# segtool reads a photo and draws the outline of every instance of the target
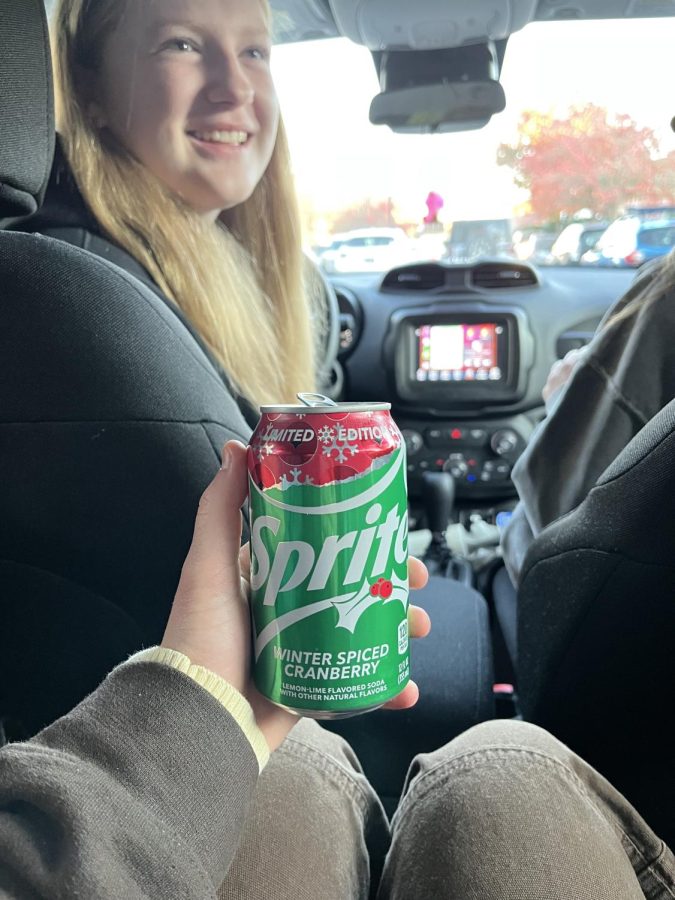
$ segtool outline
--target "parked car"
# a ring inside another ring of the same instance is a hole
[[[594,248],[597,242],[608,226],[608,222],[589,221],[571,223],[565,227],[555,240],[551,248],[551,264],[570,265],[579,264],[584,253]]]
[[[475,220],[455,221],[452,226],[450,238],[447,244],[447,257],[450,262],[459,263],[472,261],[482,257],[513,256],[512,231],[511,221],[507,219],[490,219],[488,220]]]
[[[610,225],[596,243],[595,248],[584,253],[581,260],[583,264],[610,267],[638,267],[650,260],[667,254],[675,244],[675,218],[642,221],[636,216],[626,216],[618,219]]]
[[[514,236],[513,247],[514,253],[517,259],[539,265],[546,265],[551,263],[551,252],[552,246],[556,239],[556,233],[542,229],[532,229],[532,230],[517,232]]]
[[[330,248],[324,252],[320,258],[320,264],[325,272],[331,273],[383,272],[404,261],[410,261],[412,248],[411,242],[403,230],[399,228],[368,228],[356,230],[336,236]]]

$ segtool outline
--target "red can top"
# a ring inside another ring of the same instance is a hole
[[[279,487],[283,489],[296,485],[311,485],[320,486],[353,479],[372,470],[385,457],[401,447],[401,435],[386,409],[378,410],[368,406],[366,411],[355,412],[339,406],[317,410],[294,406],[292,412],[264,412],[253,436],[249,453],[249,472],[260,488]]]

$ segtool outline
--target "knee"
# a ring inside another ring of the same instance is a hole
[[[565,757],[569,751],[563,744],[547,731],[533,724],[517,720],[499,719],[482,723],[467,730],[436,753],[447,756],[451,755],[458,756],[465,753],[477,752],[500,748],[538,752],[558,758]]]
[[[350,745],[340,736],[326,729],[313,720],[306,718],[302,718],[289,734],[278,752],[281,756],[300,757],[322,768],[326,766],[338,766],[347,772],[362,775],[362,769],[358,759]]]
[[[451,793],[456,802],[461,796],[467,804],[484,808],[510,804],[514,794],[529,795],[532,802],[538,802],[538,797],[549,789],[552,780],[576,781],[588,767],[564,745],[546,731],[534,725],[514,720],[495,720],[475,726],[434,752],[418,756],[411,767],[401,810],[412,805],[424,806],[432,816],[441,818],[448,812],[448,798]]]

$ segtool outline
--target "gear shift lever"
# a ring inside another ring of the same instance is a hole
[[[440,534],[445,541],[445,533],[451,521],[454,507],[455,495],[455,482],[453,476],[448,472],[425,472],[422,476],[422,495],[429,527],[434,535]]]
[[[445,533],[451,522],[455,497],[455,482],[453,476],[447,472],[425,472],[422,476],[422,495],[428,524],[432,534],[431,542],[425,556],[425,561],[432,574],[445,574],[451,557],[451,552],[446,541]]]

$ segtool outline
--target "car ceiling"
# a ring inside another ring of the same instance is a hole
[[[495,16],[503,17],[505,7],[524,7],[531,11],[527,18],[531,21],[542,21],[675,16],[675,0],[424,0],[415,4],[405,3],[406,9],[425,10],[428,18],[428,9],[434,9],[433,18],[438,23],[445,21],[449,24],[474,13],[479,6],[489,21],[489,8],[492,7]],[[387,0],[269,0],[275,12],[275,38],[278,43],[284,43],[340,36],[342,32],[336,22],[346,9],[353,10],[352,15],[358,17],[373,4],[386,9],[389,5]],[[53,7],[55,0],[44,0],[49,13]],[[383,43],[378,49],[386,49]]]
[[[580,20],[586,19],[659,17],[675,15],[675,0],[418,0],[414,4],[405,2],[406,18],[415,13],[421,26],[428,26],[432,14],[435,28],[440,28],[447,33],[464,34],[460,22],[478,11],[486,23],[484,39],[503,36],[489,33],[489,22],[504,18],[504,8],[508,8],[508,15],[515,22],[526,10],[526,21]],[[275,12],[275,38],[280,43],[340,36],[343,32],[337,24],[351,18],[356,21],[368,15],[377,15],[377,9],[388,10],[398,7],[397,3],[384,0],[270,0]],[[394,46],[383,40],[378,49],[369,44],[373,50]]]

